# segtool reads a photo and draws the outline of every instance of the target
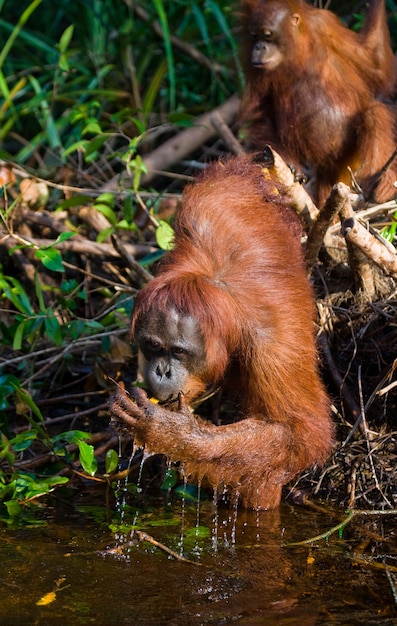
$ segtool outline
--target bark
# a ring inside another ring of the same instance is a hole
[[[271,146],[266,146],[264,153],[264,162],[270,173],[275,176],[278,181],[285,185],[287,191],[292,201],[295,211],[300,214],[303,218],[307,227],[309,228],[318,215],[319,211],[310,196],[305,189],[301,182],[296,180],[293,173],[290,168],[276,151],[272,150]]]
[[[332,192],[317,216],[317,218],[313,223],[309,231],[306,246],[306,261],[309,271],[315,262],[327,231],[332,221],[346,203],[349,203],[349,188],[341,182],[333,186]]]

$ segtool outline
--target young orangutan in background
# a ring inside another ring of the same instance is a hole
[[[154,404],[141,389],[134,389],[132,398],[120,388],[111,401],[112,413],[127,425],[136,443],[152,453],[161,453],[182,464],[186,475],[206,476],[213,486],[227,486],[240,497],[244,505],[258,509],[271,509],[279,504],[283,485],[300,471],[314,464],[324,462],[330,450],[333,432],[328,399],[319,376],[314,334],[314,305],[301,250],[299,221],[291,209],[281,186],[265,177],[261,165],[244,156],[213,165],[193,184],[187,186],[176,222],[175,246],[162,262],[157,276],[143,288],[136,299],[132,320],[132,332],[139,348],[141,369],[149,391],[161,404]],[[186,407],[220,386],[233,395],[237,401],[235,422],[227,425],[216,425],[198,418]]]
[[[241,113],[242,121],[247,123],[249,148],[262,150],[268,143],[292,166],[300,172],[306,167],[312,170],[316,184],[315,200],[321,205],[328,196],[333,184],[340,182],[351,183],[351,169],[366,198],[381,202],[392,199],[397,192],[393,184],[397,177],[397,161],[392,162],[386,171],[382,170],[396,149],[396,108],[387,103],[396,90],[396,64],[390,42],[384,0],[371,0],[364,27],[359,33],[351,31],[330,11],[313,7],[302,0],[241,0],[242,20],[245,39],[245,67],[247,86]]]

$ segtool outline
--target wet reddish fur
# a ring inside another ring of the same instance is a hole
[[[205,339],[207,360],[202,380],[207,384],[228,383],[229,365],[233,362],[232,388],[243,403],[243,419],[233,424],[222,426],[205,423],[187,412],[171,412],[151,403],[141,402],[142,409],[136,409],[134,433],[138,441],[154,451],[183,462],[186,472],[208,477],[213,486],[221,484],[231,485],[241,496],[246,505],[257,508],[272,508],[279,504],[282,486],[298,472],[315,463],[322,463],[329,453],[332,436],[329,403],[318,373],[314,334],[314,310],[311,289],[306,276],[300,244],[300,225],[281,189],[277,189],[275,183],[264,178],[260,166],[244,157],[213,165],[198,182],[186,188],[176,224],[175,248],[166,257],[157,276],[139,294],[134,308],[132,329],[138,320],[141,325],[152,306],[164,311],[174,307],[197,318]]]
[[[268,142],[290,163],[299,169],[305,166],[312,167],[317,180],[317,199],[320,205],[326,199],[333,184],[340,181],[350,185],[349,165],[366,194],[376,184],[381,170],[396,148],[396,108],[383,103],[394,94],[396,81],[396,64],[390,42],[384,0],[372,0],[363,31],[357,33],[350,30],[330,11],[313,7],[302,0],[242,0],[242,23],[246,34],[245,53],[245,65],[247,88],[242,108],[242,120],[249,124],[248,134],[252,149],[262,149]],[[252,67],[250,60],[253,45],[248,35],[248,22],[254,21],[259,30],[267,12],[288,7],[290,14],[300,14],[299,26],[294,28],[287,19],[282,35],[285,45],[284,62],[272,72]],[[393,183],[397,176],[397,166],[395,162],[388,171],[382,175],[374,194],[374,199],[380,202],[393,198],[395,194]]]

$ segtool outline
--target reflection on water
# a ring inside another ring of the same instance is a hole
[[[226,624],[284,626],[397,624],[397,617],[390,583],[384,570],[355,563],[351,552],[381,536],[382,528],[371,526],[346,530],[343,542],[334,537],[313,546],[286,546],[290,542],[317,535],[335,524],[333,516],[302,508],[283,505],[279,511],[256,513],[216,507],[209,499],[198,508],[195,504],[160,504],[145,511],[124,510],[124,523],[138,521],[155,540],[199,563],[195,565],[173,559],[155,546],[146,542],[131,543],[131,532],[113,534],[106,523],[68,507],[56,507],[48,526],[34,529],[0,530],[0,551],[2,598],[0,605],[0,625],[64,625],[93,624],[97,625],[178,626],[222,625]],[[114,556],[107,549],[124,542],[129,546],[123,556]],[[190,533],[193,528],[210,528],[209,535]],[[388,528],[382,530],[392,536],[391,520]]]

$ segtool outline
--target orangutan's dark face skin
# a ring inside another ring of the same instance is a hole
[[[151,310],[138,324],[135,334],[140,353],[140,371],[151,393],[156,399],[163,401],[176,398],[179,392],[183,392],[187,396],[192,396],[192,377],[198,376],[202,372],[206,357],[203,338],[197,322],[193,317],[182,314],[175,309],[165,312]]]

